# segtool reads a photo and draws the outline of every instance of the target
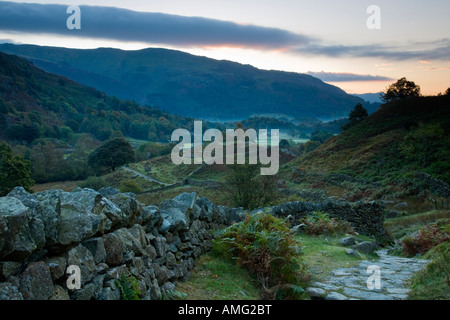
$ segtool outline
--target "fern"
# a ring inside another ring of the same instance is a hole
[[[115,284],[119,289],[121,293],[121,296],[122,300],[140,300],[140,297],[141,293],[139,290],[139,285],[135,277],[133,276],[128,276],[128,277],[124,274],[122,274],[120,280],[115,279]]]

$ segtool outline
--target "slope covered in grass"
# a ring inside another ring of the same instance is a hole
[[[426,173],[447,183],[450,183],[450,138],[450,96],[409,98],[388,103],[381,106],[379,110],[357,125],[330,139],[314,151],[294,161],[290,165],[302,171],[310,173],[343,173],[373,181],[388,183],[403,183],[414,180],[417,171]]]

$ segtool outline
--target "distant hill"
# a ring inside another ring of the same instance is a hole
[[[346,117],[359,101],[372,113],[380,105],[368,103],[337,88],[309,75],[277,71],[267,71],[229,61],[221,61],[193,55],[178,51],[162,49],[147,49],[136,51],[127,51],[105,48],[84,50],[24,45],[1,44],[0,51],[25,57],[39,67],[49,72],[59,74],[119,98],[133,100],[141,104],[157,106],[166,111],[177,114],[208,119],[235,120],[243,119],[255,114],[283,114],[294,117],[306,117],[333,118]]]
[[[364,100],[365,101],[372,103],[382,103],[381,96],[384,93],[382,92],[379,92],[377,93],[356,94],[351,94]]]
[[[379,110],[357,125],[328,140],[315,150],[305,156],[294,161],[292,165],[306,172],[329,173],[343,173],[353,176],[363,177],[371,181],[394,183],[398,186],[402,183],[405,188],[420,189],[420,184],[424,181],[416,180],[416,185],[407,185],[415,176],[416,172],[424,172],[450,184],[450,96],[444,96],[409,98],[391,102],[381,106]]]
[[[17,56],[9,55],[0,52],[0,139],[19,144],[29,144],[39,138],[51,138],[69,141],[71,136],[83,133],[89,133],[99,140],[109,139],[113,134],[117,134],[133,138],[151,141],[169,141],[172,133],[176,128],[193,128],[193,118],[189,118],[168,114],[156,108],[142,107],[135,102],[108,96],[104,93],[93,88],[84,86],[64,77],[48,73],[38,68],[28,61]]]

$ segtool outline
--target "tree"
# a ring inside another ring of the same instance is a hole
[[[114,138],[105,142],[99,147],[90,154],[88,161],[89,165],[95,170],[103,172],[115,171],[116,167],[135,161],[135,155],[134,151],[132,147],[125,139],[119,138]]]
[[[14,156],[13,152],[11,147],[5,143],[0,144],[0,196],[6,196],[13,189],[18,186],[22,187],[28,191],[32,191],[29,189],[34,185],[34,181],[30,178],[31,172],[31,166],[30,161],[26,160],[21,156]]]
[[[366,109],[363,107],[361,103],[358,103],[350,113],[348,118],[349,122],[346,124],[342,126],[342,130],[346,130],[352,127],[361,122],[368,117],[368,113]]]
[[[226,179],[227,190],[236,206],[249,210],[264,206],[273,199],[276,186],[275,176],[260,176],[260,165],[240,164],[234,164],[229,166],[229,172]]]
[[[388,102],[396,100],[403,99],[409,97],[417,97],[421,96],[420,87],[413,82],[408,80],[404,77],[392,84],[388,87],[386,92],[381,98],[384,102]]]
[[[44,183],[54,181],[71,180],[74,176],[73,168],[68,165],[65,159],[63,150],[59,148],[52,142],[42,141],[37,141],[30,151],[30,157],[32,165],[32,175],[33,179],[40,183]]]
[[[445,95],[450,95],[450,88],[449,88],[445,91]]]

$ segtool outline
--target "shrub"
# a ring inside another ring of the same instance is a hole
[[[306,234],[311,235],[319,235],[350,234],[355,233],[351,227],[349,222],[337,219],[330,218],[328,214],[321,211],[317,211],[310,215],[300,221],[306,226],[305,228]]]
[[[126,180],[122,182],[121,183],[119,189],[120,192],[125,193],[127,192],[138,193],[142,192],[142,188],[138,185],[136,181],[132,180]]]
[[[404,251],[406,255],[411,256],[419,254],[422,255],[426,253],[431,249],[441,243],[445,242],[450,241],[450,219],[442,219],[433,224],[425,227],[420,230],[413,236],[409,236],[405,237],[402,241],[402,246]]]
[[[299,272],[301,265],[298,260],[298,248],[299,244],[294,240],[288,224],[283,220],[276,218],[269,214],[262,213],[251,216],[249,214],[244,221],[227,228],[223,233],[215,242],[215,249],[224,251],[234,259],[236,259],[240,265],[246,268],[255,274],[262,287],[262,295],[264,299],[283,298],[297,298],[304,292],[299,280],[301,275]]]
[[[78,186],[82,188],[89,188],[97,191],[102,188],[108,186],[108,184],[105,179],[101,177],[91,176],[84,181],[79,183]]]

